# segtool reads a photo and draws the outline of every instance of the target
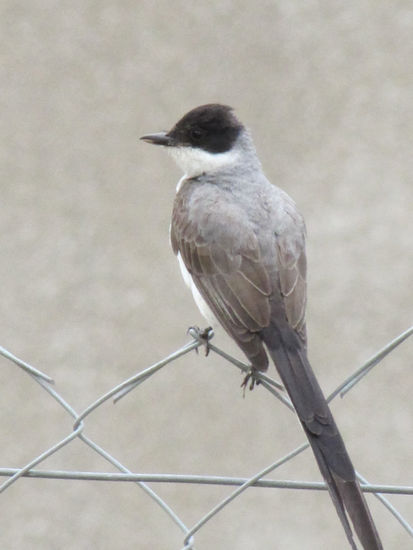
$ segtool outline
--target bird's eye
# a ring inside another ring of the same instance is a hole
[[[198,140],[202,137],[203,133],[201,129],[199,128],[192,128],[190,131],[191,138],[195,139],[193,140]]]

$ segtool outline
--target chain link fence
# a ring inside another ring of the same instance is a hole
[[[0,346],[0,354],[20,368],[35,382],[43,388],[46,398],[54,399],[73,420],[73,429],[64,437],[35,457],[22,467],[0,467],[0,475],[5,479],[0,488],[3,501],[7,499],[7,490],[22,477],[68,480],[133,483],[146,494],[148,499],[153,499],[170,519],[172,530],[174,524],[182,533],[182,549],[189,550],[195,547],[196,535],[208,522],[250,487],[259,487],[265,489],[326,490],[324,482],[290,481],[263,478],[304,451],[308,446],[307,441],[247,479],[227,476],[197,475],[148,474],[132,472],[113,455],[86,434],[87,422],[91,415],[103,404],[109,400],[117,401],[146,382],[168,364],[191,352],[206,347],[207,352],[218,354],[236,368],[248,373],[248,366],[211,343],[212,331],[208,343],[201,335],[200,330],[194,327],[188,330],[191,339],[188,343],[160,361],[125,380],[101,396],[80,412],[64,399],[51,378],[47,375],[14,355]],[[158,484],[193,484],[215,486],[227,486],[229,491],[227,496],[191,525],[187,525],[171,504],[161,497],[154,488]],[[81,442],[117,469],[118,473],[109,472],[65,471],[39,468],[42,462],[76,440]],[[412,326],[379,351],[338,386],[328,397],[329,402],[338,396],[343,397],[389,354],[395,350],[400,344],[413,334]],[[389,494],[413,495],[413,486],[376,485],[372,483],[358,472],[359,479],[363,491],[373,493],[401,525],[413,540],[413,518],[405,518],[384,495]],[[260,384],[294,413],[293,407],[282,388],[276,381],[264,374],[259,374]]]

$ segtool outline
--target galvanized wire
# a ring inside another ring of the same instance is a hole
[[[0,467],[0,476],[7,478],[0,486],[1,494],[21,477],[84,481],[89,480],[108,482],[133,482],[156,502],[184,534],[183,550],[193,549],[195,535],[207,522],[246,490],[251,487],[303,490],[327,490],[324,482],[294,481],[261,479],[308,448],[307,441],[248,479],[220,476],[133,473],[93,440],[84,434],[85,421],[89,415],[109,399],[118,400],[151,377],[161,369],[178,358],[202,346],[207,346],[208,351],[220,355],[230,364],[248,374],[250,366],[234,358],[210,342],[213,332],[206,341],[202,331],[193,327],[189,331],[192,340],[165,358],[124,381],[104,394],[79,413],[67,402],[57,390],[51,378],[0,346],[0,355],[11,361],[25,372],[49,394],[74,419],[73,430],[63,438],[34,458],[21,468]],[[147,483],[188,483],[193,484],[231,486],[236,488],[224,499],[218,503],[193,525],[189,528],[173,509]],[[49,457],[71,443],[75,439],[80,440],[117,469],[121,473],[105,472],[44,470],[35,468]],[[413,333],[412,326],[378,352],[335,389],[328,398],[329,402],[338,395],[344,396],[390,353]],[[363,491],[373,493],[383,503],[409,534],[413,538],[413,528],[409,523],[383,495],[388,494],[413,495],[413,487],[371,484],[363,476],[357,473]],[[264,374],[259,374],[260,384],[292,411],[292,405],[279,383]]]

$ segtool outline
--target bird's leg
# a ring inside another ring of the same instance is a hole
[[[214,336],[214,332],[212,327],[208,327],[203,330],[196,326],[191,326],[187,331],[194,339],[198,340],[201,344],[205,346],[205,356],[208,356],[210,350],[209,347],[209,343],[213,336]],[[197,353],[199,348],[196,348]]]

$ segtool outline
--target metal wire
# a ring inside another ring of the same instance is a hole
[[[182,550],[193,549],[195,534],[214,516],[251,486],[266,489],[327,490],[324,482],[296,481],[261,479],[308,448],[307,441],[248,479],[219,476],[133,473],[108,452],[83,433],[87,417],[109,399],[119,400],[139,385],[146,381],[161,369],[178,358],[205,345],[208,351],[220,355],[229,363],[248,374],[250,366],[234,358],[210,342],[213,333],[206,339],[202,331],[193,327],[189,331],[192,340],[165,358],[124,381],[97,399],[79,414],[59,393],[50,377],[0,346],[0,354],[23,370],[37,383],[74,419],[73,430],[66,436],[34,458],[21,468],[0,467],[0,476],[7,478],[0,486],[0,494],[22,477],[81,481],[90,480],[109,482],[125,482],[134,483],[156,502],[184,534]],[[224,499],[218,503],[193,525],[189,528],[178,515],[147,483],[185,483],[205,485],[216,485],[237,487]],[[44,470],[34,468],[76,439],[80,440],[117,469],[121,473],[103,472]],[[334,390],[328,398],[329,402],[338,395],[344,396],[390,353],[413,333],[412,326],[378,352]],[[413,528],[409,523],[382,494],[389,494],[413,495],[413,486],[380,485],[368,483],[364,477],[358,474],[363,491],[373,493],[378,498],[409,534],[413,538]],[[294,410],[288,396],[283,393],[281,385],[266,375],[260,374],[260,384],[292,411]]]

